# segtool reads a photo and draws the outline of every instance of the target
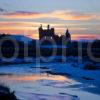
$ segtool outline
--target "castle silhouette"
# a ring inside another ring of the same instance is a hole
[[[59,43],[63,40],[62,39],[68,42],[72,41],[71,40],[71,36],[68,29],[66,31],[65,35],[61,35],[61,36],[56,35],[55,30],[54,28],[50,28],[50,25],[47,25],[47,29],[43,29],[42,25],[41,25],[38,30],[39,30],[39,40],[45,39],[43,40],[45,40],[49,39],[50,41],[50,39],[53,40],[54,40],[58,43]]]

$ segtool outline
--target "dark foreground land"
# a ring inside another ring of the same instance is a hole
[[[18,100],[15,95],[13,91],[12,93],[11,90],[7,87],[2,85],[0,85],[0,100]]]
[[[55,44],[50,43],[50,41],[46,40],[41,43],[40,41],[34,40],[29,41],[31,42],[25,43],[24,42],[24,41],[17,40],[13,38],[12,39],[13,35],[9,35],[1,34],[0,37],[0,61],[2,57],[9,58],[13,57],[16,51],[16,57],[19,58],[23,59],[25,57],[33,57],[35,58],[43,56],[43,57],[60,56],[66,56],[64,57],[73,56],[81,56],[83,57],[90,58],[91,55],[96,58],[99,58],[100,56],[100,40],[94,40],[93,42],[87,41],[88,42],[84,41],[72,41],[68,43],[67,42],[63,45],[62,41],[58,42]],[[6,37],[6,40],[2,42],[3,41]],[[79,54],[82,52],[82,54],[80,55]],[[15,45],[16,42],[17,45]],[[54,56],[53,54],[54,52]],[[14,40],[14,43],[13,42]]]

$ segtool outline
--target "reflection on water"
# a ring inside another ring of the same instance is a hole
[[[5,74],[0,75],[0,82],[3,83],[7,84],[11,89],[16,91],[16,93],[17,97],[21,99],[22,100],[77,100],[79,99],[75,96],[65,93],[61,90],[60,86],[63,86],[65,84],[72,84],[73,82],[72,80],[63,76],[57,75],[52,75],[44,73],[45,74],[41,73],[43,74],[39,73],[40,74],[29,74],[25,75],[21,74],[23,75],[9,74],[7,76],[7,73]],[[33,99],[34,98],[36,99]]]
[[[48,74],[44,73],[46,74],[40,74],[26,75],[2,75],[2,77],[0,77],[0,80],[4,80],[2,81],[7,80],[7,81],[10,80],[23,81],[32,81],[43,80],[41,79],[45,80],[49,80],[62,81],[66,81],[71,82],[71,80],[66,78],[66,77],[58,75],[52,75]]]
[[[8,67],[1,67],[0,70],[0,83],[3,83],[10,87],[13,90],[15,90],[17,97],[22,100],[79,100],[80,97],[81,99],[82,100],[86,100],[87,98],[87,97],[92,100],[99,100],[99,95],[96,94],[99,93],[99,92],[96,87],[93,87],[93,85],[87,84],[82,83],[72,79],[66,76],[58,75],[53,75],[45,73],[41,73],[49,70],[44,67],[38,67],[41,68],[41,72],[40,73],[40,69],[36,74],[35,70],[36,67],[32,64],[27,65],[27,64],[22,65],[24,66],[19,65]],[[94,88],[95,90],[95,91],[93,90]],[[43,64],[42,66],[44,66]],[[49,67],[49,64],[48,65]],[[91,91],[92,90],[94,91]]]

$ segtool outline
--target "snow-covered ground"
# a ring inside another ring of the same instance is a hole
[[[99,79],[100,74],[100,70],[84,70],[83,68],[86,62],[80,63],[75,61],[78,59],[76,58],[72,60],[71,60],[72,59],[71,57],[67,59],[67,63],[54,62],[52,63],[43,63],[39,64],[39,63],[20,64],[4,66],[0,67],[0,80],[1,84],[3,82],[9,86],[14,90],[16,91],[16,95],[23,100],[64,100],[89,100],[87,99],[95,100],[99,100],[100,98],[100,77]],[[99,64],[98,65],[99,67]]]

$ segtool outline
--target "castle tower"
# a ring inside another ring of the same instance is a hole
[[[50,25],[47,25],[47,29],[50,30]]]
[[[38,30],[39,30],[39,40],[43,37],[42,34],[43,31],[42,24],[41,24]]]
[[[55,34],[55,32],[54,28],[50,28],[50,25],[47,25],[47,29],[43,29],[42,26],[42,24],[39,28],[39,40],[43,39],[41,38],[46,38],[44,39],[49,38],[53,38]]]
[[[67,40],[70,41],[71,41],[71,36],[68,29],[67,28],[65,35]]]

